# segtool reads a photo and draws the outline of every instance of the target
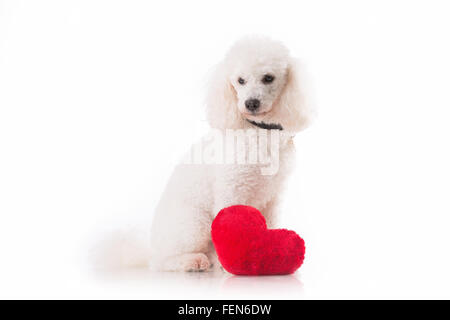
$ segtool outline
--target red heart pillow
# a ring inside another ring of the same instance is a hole
[[[271,275],[290,274],[296,271],[303,264],[305,248],[303,239],[298,236],[295,232],[284,229],[267,229],[265,219],[261,213],[253,207],[241,205],[235,205],[221,210],[213,221],[211,231],[212,239],[219,259],[222,265],[228,272],[238,275]]]

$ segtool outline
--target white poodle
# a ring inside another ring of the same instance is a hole
[[[257,161],[231,161],[207,163],[181,163],[176,167],[158,204],[150,232],[150,243],[148,233],[127,232],[134,240],[124,238],[112,245],[115,252],[120,251],[122,265],[142,265],[144,261],[153,269],[171,271],[203,271],[219,265],[211,239],[210,230],[212,221],[221,209],[236,204],[250,205],[260,210],[265,217],[269,228],[275,225],[279,197],[283,183],[291,169],[294,155],[293,136],[307,125],[311,115],[310,106],[306,99],[304,81],[300,79],[299,65],[289,54],[288,50],[281,43],[260,37],[253,37],[240,40],[230,49],[223,62],[219,64],[213,75],[207,97],[207,110],[208,120],[216,136],[245,132],[243,142],[238,149],[233,149],[238,157],[245,153],[248,160],[255,144],[259,144]],[[264,150],[271,149],[270,161],[260,161]],[[192,147],[194,155],[198,150],[203,151],[203,140]],[[256,132],[257,139],[249,133]],[[229,157],[229,150],[225,152],[225,157]],[[223,140],[216,151],[221,149]],[[263,171],[269,166],[270,170]]]
[[[157,207],[151,230],[150,255],[149,265],[157,270],[176,271],[203,271],[218,263],[211,240],[210,229],[212,221],[218,212],[223,208],[238,204],[250,205],[260,210],[265,217],[269,228],[273,227],[278,213],[276,208],[283,183],[290,171],[294,152],[292,140],[294,134],[306,126],[311,114],[305,98],[303,86],[299,78],[299,64],[289,56],[288,49],[280,43],[262,37],[253,37],[240,40],[232,47],[221,64],[215,70],[207,98],[207,110],[208,120],[212,128],[224,133],[231,130],[248,129],[256,129],[263,135],[265,130],[276,131],[278,139],[279,163],[272,174],[263,174],[262,167],[267,167],[267,163],[247,163],[181,164],[176,167]],[[254,139],[248,138],[239,152],[248,152]],[[275,144],[272,138],[269,144]],[[198,143],[194,148],[200,148]]]

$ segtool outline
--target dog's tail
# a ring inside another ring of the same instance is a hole
[[[89,251],[89,260],[90,264],[93,268],[106,270],[136,267],[147,267],[150,254],[150,223],[143,223],[141,224],[130,225],[119,229],[114,229],[104,230],[97,234],[94,244]]]

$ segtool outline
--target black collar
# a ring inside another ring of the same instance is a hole
[[[279,130],[283,130],[283,127],[279,124],[269,124],[262,122],[257,122],[246,119],[248,122],[260,128],[268,130],[276,129]]]

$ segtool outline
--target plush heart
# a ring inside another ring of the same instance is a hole
[[[212,240],[216,250],[219,260],[224,268],[230,273],[238,275],[273,275],[290,274],[296,271],[303,264],[305,248],[303,239],[298,236],[295,232],[284,229],[267,229],[265,218],[257,209],[249,206],[239,205],[235,205],[221,210],[213,221],[211,229]]]

